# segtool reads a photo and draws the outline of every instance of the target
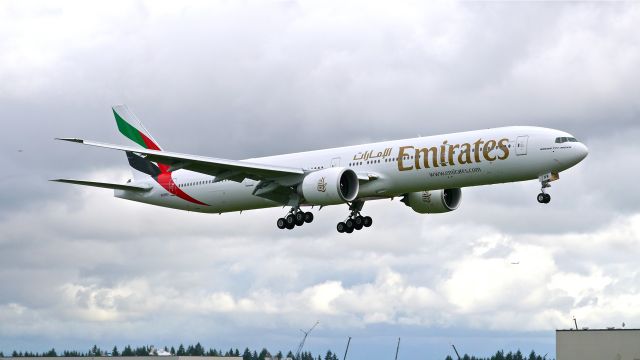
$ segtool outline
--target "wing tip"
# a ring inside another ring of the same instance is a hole
[[[84,141],[83,139],[75,138],[54,138],[54,140],[65,141],[79,143],[84,143]]]

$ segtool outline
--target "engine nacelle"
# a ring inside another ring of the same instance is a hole
[[[308,204],[317,205],[330,205],[339,204],[352,201],[357,197],[359,189],[359,183],[357,175],[353,170],[342,167],[334,167],[312,172],[307,175],[303,180],[298,189]]]
[[[423,214],[430,213],[442,213],[452,211],[458,208],[461,200],[461,189],[457,188],[453,189],[449,189],[429,191],[415,192],[409,193],[404,196],[401,201],[411,208],[416,212]]]

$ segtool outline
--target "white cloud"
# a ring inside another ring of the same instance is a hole
[[[0,201],[0,284],[0,347],[20,340],[44,345],[56,339],[69,343],[164,340],[172,343],[214,336],[225,344],[236,340],[296,342],[287,337],[320,318],[324,339],[353,332],[376,337],[409,330],[441,332],[459,328],[461,333],[543,331],[569,326],[574,314],[582,325],[595,327],[640,322],[640,273],[634,270],[640,242],[640,217],[635,187],[640,83],[635,70],[640,54],[637,26],[640,9],[636,4],[520,4],[380,2],[190,3],[154,2],[95,3],[4,2],[0,7],[0,91],[3,129],[14,135],[4,138],[0,166],[10,171],[0,182],[5,190]],[[120,142],[107,106],[128,101],[165,147],[179,151],[238,158],[392,138],[510,124],[534,124],[566,129],[587,142],[592,152],[583,164],[565,173],[552,189],[553,202],[542,208],[534,201],[540,185],[531,182],[465,189],[460,210],[432,217],[416,214],[396,200],[366,203],[365,212],[374,217],[374,227],[347,237],[335,234],[335,223],[346,214],[346,207],[329,207],[317,213],[315,223],[287,233],[274,229],[282,208],[216,216],[181,212],[113,199],[108,191],[74,188],[45,182],[46,177],[75,176],[118,182],[128,177],[122,155],[50,142],[52,137],[71,135]]]

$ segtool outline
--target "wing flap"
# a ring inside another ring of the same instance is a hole
[[[65,183],[95,187],[110,189],[140,192],[146,192],[152,190],[151,186],[146,187],[140,186],[110,183],[90,181],[70,179],[53,179],[49,181]]]

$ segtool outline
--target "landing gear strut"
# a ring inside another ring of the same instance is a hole
[[[278,219],[277,222],[277,227],[280,229],[288,229],[290,230],[297,226],[301,226],[307,223],[311,223],[314,218],[313,214],[310,212],[305,212],[299,209],[294,207],[289,212],[286,216]]]
[[[548,177],[542,177],[540,178],[541,184],[541,191],[537,196],[537,201],[542,204],[548,204],[551,200],[551,196],[545,192],[545,189],[550,187],[552,186],[548,183],[553,180],[546,178]]]
[[[360,230],[364,227],[370,227],[372,224],[372,218],[368,216],[362,216],[360,212],[364,204],[364,201],[356,201],[351,204],[350,207],[351,212],[345,221],[341,222],[337,224],[336,228],[339,233],[351,233],[355,230]]]

